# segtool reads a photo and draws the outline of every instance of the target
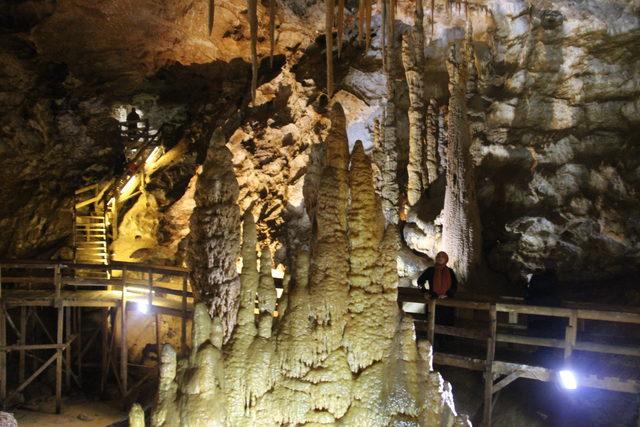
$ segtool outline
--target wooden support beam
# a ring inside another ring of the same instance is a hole
[[[67,345],[65,348],[65,385],[68,390],[71,385],[71,369],[72,365],[71,356],[71,345]],[[66,314],[65,319],[65,329],[64,327],[65,342],[69,341],[71,334],[71,308],[69,307],[64,308]]]
[[[7,354],[4,350],[0,350],[0,398],[2,401],[2,407],[4,410],[6,405],[7,389],[7,373],[6,358]],[[6,310],[4,304],[0,298],[0,346],[6,347],[6,321],[5,312]]]
[[[486,340],[488,337],[487,332],[476,328],[474,329],[470,328],[435,325],[435,333],[445,335],[465,338],[477,340]]]
[[[126,314],[126,307],[127,303],[126,294],[126,284],[127,270],[125,269],[122,274],[122,286],[120,308],[120,319],[121,323],[120,336],[120,376],[122,387],[122,395],[126,396],[127,392],[128,360],[127,335]]]
[[[62,410],[62,372],[63,366],[62,349],[58,348],[56,351],[56,413],[60,414]],[[63,344],[64,309],[61,299],[56,301],[57,311],[57,339],[56,343],[59,345]]]
[[[495,394],[505,387],[518,378],[522,376],[522,372],[520,369],[509,374],[498,382],[493,385],[493,393]]]
[[[14,394],[20,393],[44,371],[47,367],[53,363],[53,361],[58,359],[58,352],[56,352],[35,371],[26,381],[22,382],[14,392]]]
[[[26,345],[27,314],[27,307],[20,307],[20,332],[18,341],[20,345]],[[19,383],[23,383],[25,378],[26,360],[25,356],[26,356],[25,350],[20,350],[19,357],[19,368],[18,379]]]
[[[435,324],[435,316],[436,304],[434,299],[428,301],[428,338],[429,342],[433,345],[434,344]]]
[[[188,313],[187,312],[187,289],[188,281],[187,277],[183,277],[182,285],[182,289],[183,293],[181,298],[182,300],[182,307],[181,330],[181,353],[184,358],[187,353],[187,325],[186,325]]]
[[[485,384],[484,389],[483,426],[490,427],[491,423],[492,402],[493,396],[493,364],[495,353],[496,334],[497,322],[497,314],[495,305],[491,305],[489,312],[490,322],[489,338],[487,338],[487,346],[484,377]]]
[[[565,331],[564,350],[564,357],[565,361],[570,360],[571,356],[576,344],[577,334],[577,314],[575,309],[569,319],[569,323],[566,327]]]
[[[82,328],[82,307],[78,307],[75,309],[76,317],[76,333],[78,338],[77,351],[77,373],[80,383],[82,383],[82,362],[84,353],[83,349]],[[88,348],[91,344],[89,342]]]
[[[565,340],[546,338],[532,337],[521,335],[505,334],[501,333],[497,335],[497,341],[502,342],[516,344],[528,345],[540,347],[564,348],[565,344]]]

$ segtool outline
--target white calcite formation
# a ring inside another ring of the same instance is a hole
[[[267,251],[263,250],[258,271],[255,224],[250,213],[244,216],[240,302],[234,333],[222,349],[222,330],[218,318],[211,319],[204,305],[196,305],[191,353],[184,361],[176,362],[176,352],[169,346],[164,347],[161,358],[161,376],[157,403],[152,415],[152,426],[190,426],[209,425],[247,426],[262,425],[437,426],[468,425],[467,419],[456,415],[449,386],[432,370],[431,348],[428,342],[417,344],[412,320],[402,314],[397,305],[396,253],[399,247],[399,237],[395,224],[384,229],[384,219],[379,201],[373,189],[371,163],[360,142],[356,143],[352,155],[348,153],[344,115],[340,104],[335,104],[331,114],[332,126],[326,139],[326,157],[321,179],[311,252],[301,251],[297,254],[284,313],[274,322],[275,286],[268,272],[271,261]]]

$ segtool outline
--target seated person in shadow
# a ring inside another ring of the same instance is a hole
[[[127,134],[132,141],[137,137],[138,133],[138,123],[141,119],[134,106],[131,110],[128,114],[126,118],[126,122]]]
[[[428,293],[430,299],[454,298],[457,289],[457,279],[453,270],[447,266],[448,256],[446,252],[441,251],[436,255],[435,266],[427,268],[417,279],[417,283],[423,293]],[[453,307],[438,307],[436,311],[436,316],[435,321],[437,324],[450,326],[454,324],[455,312]],[[429,288],[424,287],[426,282],[428,282]]]

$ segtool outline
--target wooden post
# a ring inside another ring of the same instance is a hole
[[[428,340],[432,345],[435,353],[434,339],[435,331],[435,317],[436,303],[435,299],[430,299],[428,302]]]
[[[0,379],[1,383],[0,388],[0,398],[2,401],[2,407],[4,410],[6,406],[7,388],[7,380],[6,357],[6,353],[5,349],[6,345],[6,324],[5,309],[4,302],[0,301],[0,346],[2,347],[0,351]]]
[[[22,306],[24,307],[20,307],[20,328],[19,345],[26,345],[26,339],[27,307]],[[19,350],[19,369],[18,380],[21,385],[24,381],[25,377],[26,359],[26,354],[25,350]]]
[[[184,357],[187,353],[187,330],[186,326],[187,318],[187,284],[188,279],[185,275],[183,278],[183,284],[182,288],[183,292],[182,297],[182,308],[181,331],[181,352]]]
[[[101,395],[104,391],[104,387],[108,371],[108,362],[109,340],[108,342],[109,334],[109,314],[110,308],[105,308],[102,313],[102,322],[101,329],[102,327],[101,348],[101,389],[100,387]]]
[[[65,385],[69,390],[71,383],[71,346],[69,344],[71,337],[71,307],[65,307],[64,311],[66,315],[65,322],[64,334],[67,345],[65,349],[66,368],[65,375]]]
[[[61,275],[60,264],[57,264],[54,269],[54,277],[55,297],[57,299],[59,299],[61,294]]]
[[[123,268],[122,279],[122,290],[120,308],[120,319],[121,323],[120,338],[120,372],[123,398],[127,393],[127,387],[128,353],[126,334],[126,303],[127,305],[126,296],[126,282],[127,270]]]
[[[151,270],[152,269],[149,269],[148,274],[148,289],[149,287],[148,296],[148,302],[149,310],[151,310],[153,303],[153,274]]]
[[[156,344],[157,366],[158,374],[158,378],[160,374],[160,365],[161,343],[161,325],[160,320],[161,316],[157,311],[155,314]]]
[[[77,348],[78,353],[77,360],[77,375],[80,382],[82,382],[82,365],[83,353],[82,330],[82,308],[77,306],[76,311],[76,325],[77,343],[78,341]]]
[[[491,425],[491,418],[493,394],[493,362],[495,354],[496,331],[497,325],[497,314],[495,304],[492,304],[489,311],[490,321],[490,331],[489,338],[487,338],[487,349],[485,365],[484,380],[485,381],[484,390],[483,426],[488,427]]]
[[[569,319],[569,323],[566,327],[565,333],[564,352],[564,359],[566,363],[571,357],[572,352],[576,344],[577,334],[577,313],[574,309]]]
[[[59,346],[56,351],[57,352],[56,357],[56,413],[60,414],[62,410],[62,369],[63,367],[62,350]],[[57,316],[57,344],[60,345],[63,343],[64,309],[61,299],[56,299],[56,304],[58,311]],[[59,271],[58,266],[55,270]]]

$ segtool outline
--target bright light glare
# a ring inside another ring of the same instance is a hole
[[[139,313],[146,314],[148,313],[149,309],[148,303],[144,302],[137,302],[137,310]]]
[[[156,146],[147,158],[145,162],[146,165],[150,165],[154,163],[160,156],[162,150],[160,146]]]
[[[568,370],[560,370],[559,373],[560,382],[563,388],[570,390],[575,390],[577,387],[577,381],[575,375],[572,371]]]
[[[128,181],[125,185],[120,191],[121,195],[127,195],[134,189],[137,184],[137,175],[134,175],[130,177]]]

